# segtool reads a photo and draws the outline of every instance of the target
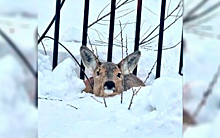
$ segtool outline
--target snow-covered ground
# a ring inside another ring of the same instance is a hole
[[[13,137],[22,138],[37,138],[37,124],[38,116],[37,109],[34,104],[35,97],[36,93],[36,80],[24,64],[23,62],[17,54],[5,40],[0,36],[0,124],[0,137],[15,138]],[[36,71],[36,36],[35,36],[37,25],[37,17],[36,5],[32,4],[29,0],[22,0],[18,1],[10,0],[0,0],[0,28],[16,45],[21,51],[31,65]]]
[[[48,54],[45,55],[41,44],[38,45],[38,72],[39,76],[38,85],[39,104],[38,113],[39,118],[38,123],[38,136],[42,138],[74,137],[79,138],[97,138],[124,137],[131,138],[135,137],[142,138],[155,138],[159,137],[170,138],[182,137],[182,77],[178,74],[180,45],[172,49],[163,51],[163,56],[161,70],[161,78],[155,80],[155,67],[146,84],[146,87],[143,87],[135,97],[130,110],[128,108],[132,94],[132,89],[124,92],[122,105],[120,102],[120,95],[106,99],[107,107],[104,107],[103,99],[90,94],[80,92],[85,88],[83,81],[79,79],[79,68],[76,63],[62,47],[59,47],[58,66],[51,72],[53,45],[53,41],[45,38],[43,42],[46,48]],[[81,60],[79,50],[81,44],[83,21],[84,1],[78,1],[70,0],[66,1],[61,11],[60,30],[60,42],[66,46],[76,58],[79,62]],[[119,19],[124,24],[129,21],[130,23],[125,28],[123,32],[124,44],[125,45],[126,34],[128,37],[128,53],[133,52],[135,27],[136,16],[136,9],[137,3],[134,1],[120,8],[116,13],[114,37],[120,32]],[[159,23],[160,13],[160,1],[156,0],[143,1],[141,40]],[[98,42],[100,39],[95,29],[102,33],[101,40],[108,43],[108,32],[109,16],[99,23],[108,25],[97,24],[91,27],[88,32],[94,50],[96,43],[98,56],[101,61],[106,61],[107,53],[107,44]],[[151,50],[140,47],[142,54],[138,66],[138,77],[144,81],[157,58],[156,46],[158,38],[156,38],[154,42],[148,45]],[[42,34],[55,13],[55,1],[50,0],[44,1],[39,2],[39,13],[38,20],[39,34]],[[164,33],[164,47],[171,47],[180,41],[181,35],[182,23],[180,19]],[[111,1],[95,0],[90,0],[89,24],[95,21],[100,11]],[[118,63],[122,58],[121,48],[115,45],[113,49],[113,62]],[[169,13],[173,10],[180,1],[171,1],[169,8]],[[123,18],[116,18],[131,10],[135,10]],[[47,35],[53,37],[54,29],[54,24]],[[171,17],[165,24],[166,27],[175,19]],[[120,45],[120,35],[113,43]],[[102,16],[110,10],[110,6],[108,6],[101,15]],[[148,33],[144,34],[150,26],[150,29]],[[91,72],[87,71],[88,76],[91,76]],[[158,30],[152,35],[153,36],[158,33]],[[87,46],[91,49],[91,44]],[[125,48],[123,56],[125,58]],[[169,4],[167,1],[167,9]]]
[[[184,25],[184,37],[186,44],[186,50],[184,53],[184,67],[183,71],[184,75],[183,83],[184,87],[184,103],[183,107],[192,115],[195,111],[202,99],[204,94],[207,90],[210,84],[220,65],[220,57],[219,53],[220,49],[219,44],[220,44],[219,35],[220,28],[219,27],[219,17],[220,7],[208,15],[214,15],[213,18],[199,24],[195,23],[199,21],[197,21]],[[196,118],[194,118],[197,123],[196,125],[187,127],[184,133],[184,138],[192,138],[196,137],[203,138],[215,138],[219,137],[219,128],[220,124],[219,120],[220,116],[220,82],[219,78],[218,78],[213,88],[212,93],[208,96],[207,101],[204,105]],[[206,9],[211,5],[220,1],[216,0],[210,1],[198,11],[198,13]],[[184,2],[190,6],[185,9],[185,11],[190,11],[190,7],[192,7],[199,1],[188,1]],[[191,29],[187,28],[191,24],[197,25]],[[200,20],[202,20],[208,16],[206,16]]]

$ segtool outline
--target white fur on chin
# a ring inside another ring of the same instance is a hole
[[[106,89],[103,91],[107,94],[112,94],[114,91],[111,89]]]

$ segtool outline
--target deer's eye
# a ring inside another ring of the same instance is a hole
[[[101,75],[100,74],[99,70],[98,72],[97,70],[97,76]]]
[[[121,77],[121,73],[118,73],[117,76],[118,77],[120,78]]]

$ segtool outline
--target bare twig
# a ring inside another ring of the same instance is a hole
[[[186,23],[191,21],[196,20],[203,17],[208,14],[210,13],[220,6],[220,1],[216,3],[204,11],[199,14],[190,16],[191,17],[187,17],[183,19],[183,23]]]
[[[215,75],[214,75],[212,80],[209,85],[207,90],[206,90],[200,103],[197,107],[197,108],[193,114],[193,118],[195,118],[197,116],[201,109],[205,104],[209,95],[212,93],[214,87],[218,80],[220,73],[220,66],[219,64],[218,69]]]
[[[148,34],[139,44],[140,45],[144,44],[146,41],[144,40],[148,39],[159,27],[161,25],[159,24],[151,31],[152,32]],[[174,10],[168,15],[167,16],[164,20],[164,21],[170,17],[179,7],[180,9],[182,5],[182,1],[180,1],[178,5],[177,5],[175,9],[174,7]],[[168,26],[170,26],[177,21],[180,17],[177,19],[175,19],[173,23],[170,23],[172,24]],[[151,37],[151,39],[146,42],[148,42],[153,39]],[[160,34],[155,35],[157,36]],[[152,37],[155,38],[155,37],[156,36]],[[164,30],[166,30],[165,28]]]
[[[136,91],[136,89],[135,89],[132,87],[131,86],[132,91],[132,95],[128,109],[129,111],[131,108],[131,104],[132,106],[134,96]],[[127,34],[126,36],[126,56],[128,56],[128,52],[127,41]],[[129,74],[131,73],[128,65],[127,64],[128,68]],[[126,59],[128,60],[128,58]],[[126,62],[128,63],[128,61]]]
[[[171,0],[169,2],[169,4],[167,10],[167,16],[169,14],[169,10],[171,2]]]
[[[121,29],[121,30],[116,36],[115,38],[114,36],[114,40],[118,37],[125,28],[127,25],[127,23],[130,21],[127,21],[123,28],[124,29]],[[121,28],[121,23],[119,20],[120,24],[120,28]]]
[[[105,107],[107,107],[107,104],[104,96],[103,99]]]
[[[120,31],[121,35],[121,41],[122,55],[122,61],[123,59],[123,37],[122,30],[123,32],[120,20],[119,21],[120,27],[121,33]],[[121,105],[123,101],[123,90],[121,93]],[[124,89],[124,79],[122,79],[122,85]]]
[[[150,76],[157,62],[157,60],[156,60],[151,69],[149,73],[148,74],[148,75],[144,81],[145,84],[146,82]],[[140,90],[142,87],[141,85],[135,94],[136,96],[137,94]]]
[[[87,27],[89,28],[103,19],[109,15],[110,15],[111,12],[110,12],[106,14],[92,23]],[[117,6],[115,10],[116,10],[122,6],[134,1],[135,0],[125,0],[125,1],[118,6]]]
[[[45,30],[41,37],[38,39],[38,44],[41,42],[46,35],[48,31],[49,31],[55,20],[56,17],[56,13],[53,18],[46,29]],[[60,5],[60,10],[61,10],[64,4],[65,0],[63,0]]]
[[[147,7],[143,5],[143,7],[150,11],[150,12],[156,16],[158,15],[155,13]]]
[[[58,41],[58,45],[59,43],[71,56],[76,62],[77,64],[84,73],[84,74],[90,85],[93,90],[93,87],[90,81],[89,80],[89,79],[85,72],[82,68],[80,64],[70,51],[61,43]],[[53,40],[55,39],[49,36],[45,36],[44,38],[48,38]]]
[[[101,11],[97,17],[97,21],[98,20],[103,11],[112,3],[108,3]]]
[[[47,54],[47,53],[44,45],[42,41],[41,42],[41,43],[45,53],[46,56]],[[40,37],[39,33],[38,32],[38,37]]]
[[[195,119],[201,110],[201,109],[205,104],[209,96],[212,92],[215,84],[217,83],[220,73],[220,66],[219,64],[218,69],[216,73],[213,77],[213,78],[208,87],[208,88],[203,95],[203,97],[201,101],[198,105],[195,111],[191,117],[191,119]],[[187,124],[186,124],[183,129],[183,132],[185,132],[188,126]]]
[[[54,99],[42,97],[38,97],[38,99],[48,100],[55,101],[62,101],[64,100],[58,99]]]
[[[163,31],[167,30],[167,29],[171,26],[182,17],[182,15],[180,16],[176,19],[170,24],[165,28],[164,29]],[[139,45],[141,45],[146,43],[152,40],[158,36],[160,35],[158,34],[154,36],[153,37],[146,41],[142,41]]]
[[[78,108],[72,105],[68,104],[66,105],[69,106],[73,108],[78,109]]]
[[[15,52],[25,65],[29,70],[33,76],[37,79],[38,75],[38,72],[36,71],[35,70],[25,56],[15,43],[5,34],[7,33],[4,33],[0,28],[0,34],[6,41],[9,45]]]
[[[179,42],[173,46],[164,48],[161,50],[167,50],[172,49],[179,45],[181,42],[182,41]],[[143,49],[151,50],[154,51],[158,51],[156,48],[155,50],[148,48],[144,47]]]
[[[192,17],[193,14],[203,6],[204,6],[205,3],[209,1],[207,0],[202,0],[201,2],[192,9],[187,13],[186,18],[188,18]]]
[[[103,103],[95,98],[96,97],[91,96],[91,98],[92,98],[96,101],[102,104],[103,104]]]
[[[100,41],[104,41],[101,39],[103,38],[104,40],[105,38],[105,37],[101,32],[96,29],[92,28],[89,28],[93,30],[97,33],[97,34],[99,38]],[[102,38],[101,37],[102,35]]]
[[[132,89],[133,92],[130,102],[128,109],[129,111],[131,108],[131,104],[132,106],[134,95],[135,97],[136,89],[134,90]],[[133,88],[133,87],[132,86],[132,88]]]

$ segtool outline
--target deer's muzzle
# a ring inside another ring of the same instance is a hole
[[[111,94],[111,93],[115,92],[115,83],[112,81],[108,81],[104,83],[104,89],[105,93]]]

